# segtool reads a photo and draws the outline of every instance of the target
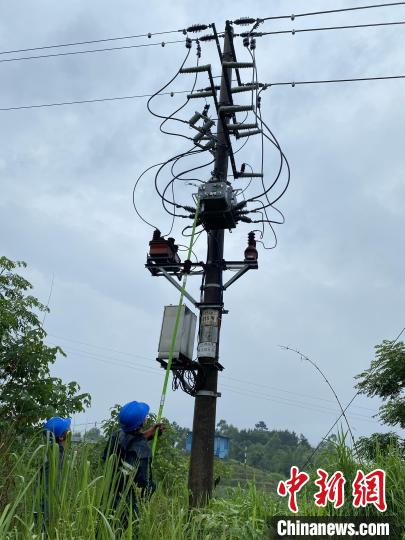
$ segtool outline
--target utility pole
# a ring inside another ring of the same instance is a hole
[[[208,116],[209,103],[205,104],[202,113],[196,111],[187,124],[198,133],[193,138],[195,146],[214,155],[214,167],[210,179],[199,186],[197,195],[198,201],[196,208],[184,205],[178,206],[191,214],[180,216],[194,218],[190,243],[191,249],[196,225],[203,227],[207,233],[207,253],[206,262],[190,260],[190,251],[187,260],[181,262],[174,238],[165,239],[157,228],[154,232],[145,266],[153,276],[164,276],[200,313],[197,354],[197,361],[193,359],[193,349],[196,317],[184,308],[182,316],[180,303],[174,320],[172,306],[166,306],[163,321],[157,361],[167,370],[161,404],[164,402],[169,370],[172,370],[176,386],[195,398],[192,443],[189,474],[190,507],[204,505],[212,494],[216,416],[218,373],[223,368],[219,362],[219,342],[221,322],[224,312],[223,293],[249,270],[258,268],[258,257],[254,230],[249,233],[243,260],[224,261],[224,230],[236,228],[238,222],[257,223],[247,214],[258,209],[248,210],[248,204],[257,198],[237,200],[239,189],[235,189],[228,178],[228,161],[231,165],[233,181],[239,178],[263,178],[263,174],[245,170],[245,163],[237,170],[231,139],[249,138],[262,133],[257,124],[257,116],[253,98],[259,87],[258,83],[242,83],[240,69],[255,69],[254,62],[237,62],[233,39],[233,25],[227,20],[224,35],[224,43],[222,51],[215,24],[211,24],[212,33],[197,39],[197,57],[201,51],[199,41],[215,41],[221,64],[222,72],[219,99],[210,64],[181,68],[178,73],[185,74],[206,73],[210,82],[210,87],[187,94],[187,99],[213,98],[217,120],[217,132],[215,137],[210,131],[216,122]],[[187,275],[202,275],[201,296],[199,302],[184,288]],[[233,103],[233,94],[243,92],[252,93],[252,103],[248,105],[238,105]],[[236,113],[251,111],[255,116],[255,123],[237,122]],[[249,31],[243,38],[243,46],[255,49],[255,40]],[[197,32],[207,29],[208,25],[193,25],[186,31]],[[250,18],[242,18],[232,23],[243,25],[253,23]],[[224,284],[223,271],[236,271]],[[232,70],[236,74],[237,86],[232,87]],[[186,47],[191,48],[192,40],[186,37]],[[183,335],[176,349],[176,335]],[[183,279],[183,287],[178,283]],[[192,341],[185,336],[192,336]]]
[[[202,302],[200,307],[199,343],[209,342],[215,343],[215,351],[208,351],[200,350],[198,359],[201,367],[198,384],[198,390],[195,397],[192,444],[189,473],[190,506],[204,505],[212,493],[213,483],[214,443],[216,420],[216,411],[218,374],[219,340],[220,328],[223,309],[223,267],[224,229],[207,231],[207,256],[205,268],[205,276],[202,287]],[[229,116],[218,116],[217,141],[215,153],[215,164],[213,176],[209,182],[227,182],[229,152],[225,124],[229,122]],[[231,103],[230,89],[232,78],[232,68],[226,68],[222,66],[219,106],[225,106]],[[233,28],[227,20],[225,30],[222,62],[231,62],[233,58],[232,52]]]

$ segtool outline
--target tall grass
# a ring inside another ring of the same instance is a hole
[[[275,494],[259,491],[252,480],[247,487],[230,488],[220,497],[215,495],[206,507],[189,512],[186,479],[170,475],[158,484],[158,489],[151,499],[139,502],[139,519],[133,519],[124,494],[115,509],[113,504],[117,481],[116,464],[113,458],[103,464],[99,458],[99,449],[91,444],[68,448],[63,463],[62,473],[59,479],[57,448],[49,448],[42,441],[34,440],[20,451],[13,452],[9,446],[0,448],[0,538],[5,540],[46,539],[92,539],[137,538],[141,540],[254,539],[268,537],[267,521],[270,517],[288,514],[286,502]],[[358,468],[368,471],[379,467],[387,472],[387,493],[388,514],[393,515],[399,531],[405,527],[405,463],[394,449],[378,454],[375,461],[358,465],[342,435],[328,456],[328,461],[323,467],[331,473],[339,469],[344,473],[349,487]],[[379,514],[374,508],[355,509],[351,506],[349,488],[347,494],[348,503],[339,510],[316,508],[313,502],[314,487],[310,486],[300,492],[298,499],[301,516],[328,515],[371,516]],[[45,485],[44,477],[39,471],[46,454],[50,457],[49,487]],[[310,475],[315,480],[315,470]]]

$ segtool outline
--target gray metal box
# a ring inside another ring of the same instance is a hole
[[[173,359],[183,360],[187,360],[191,361],[193,358],[193,354],[197,317],[187,306],[183,305],[180,309],[180,316],[179,323],[175,345],[173,353]],[[164,312],[159,344],[158,359],[168,359],[172,340],[178,306],[170,305],[164,307]]]

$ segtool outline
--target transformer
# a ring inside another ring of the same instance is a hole
[[[199,220],[207,230],[229,229],[236,227],[235,211],[235,207],[237,203],[234,190],[227,182],[207,182],[200,187],[198,191],[198,196],[200,201]]]

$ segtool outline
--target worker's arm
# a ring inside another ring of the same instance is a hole
[[[158,430],[158,437],[162,434],[165,429],[165,427],[162,423],[158,423],[153,426],[147,430],[146,430],[142,433],[146,440],[150,440],[153,439],[156,430]]]

